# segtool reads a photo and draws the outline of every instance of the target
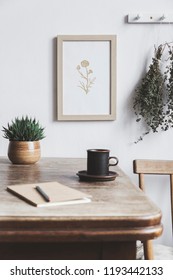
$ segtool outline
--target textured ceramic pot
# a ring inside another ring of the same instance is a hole
[[[11,162],[15,164],[33,164],[37,162],[40,158],[41,154],[40,147],[40,142],[38,141],[11,141],[9,142],[8,151],[8,156]]]

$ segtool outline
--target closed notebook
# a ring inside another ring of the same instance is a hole
[[[82,192],[66,186],[57,182],[47,182],[43,183],[27,184],[12,185],[7,187],[7,190],[13,194],[17,196],[31,204],[37,207],[41,207],[57,205],[77,204],[78,203],[86,203],[91,201],[91,196],[87,194]],[[46,193],[50,200],[49,202],[46,202],[43,196],[36,190],[36,186],[38,186],[42,189],[44,193]]]

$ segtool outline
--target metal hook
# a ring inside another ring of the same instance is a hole
[[[135,18],[135,20],[139,20],[140,19],[140,15],[138,13]]]
[[[166,19],[165,14],[164,16],[164,13],[160,19],[162,21]]]

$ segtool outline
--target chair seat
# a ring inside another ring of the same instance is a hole
[[[154,244],[153,248],[154,252],[154,259],[157,260],[173,260],[173,247],[171,247],[159,244]]]

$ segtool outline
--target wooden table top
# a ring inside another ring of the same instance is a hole
[[[62,235],[65,236],[64,231],[71,229],[71,235],[77,229],[90,232],[90,238],[94,235],[96,239],[100,235],[105,236],[109,232],[112,239],[124,239],[128,236],[133,239],[152,239],[162,234],[161,217],[161,211],[138,187],[134,186],[130,180],[118,166],[112,168],[111,171],[115,171],[119,174],[114,181],[98,182],[86,182],[80,181],[76,173],[81,170],[86,170],[86,159],[50,158],[43,158],[35,165],[12,165],[7,158],[1,157],[0,160],[0,240],[4,240],[9,239],[4,235],[8,233],[12,235],[20,231],[21,226],[24,229],[25,233],[35,229],[35,232],[41,230],[45,233],[50,234],[50,230],[56,232],[63,229]],[[65,185],[92,195],[92,203],[69,205],[40,208],[35,207],[28,204],[24,201],[6,191],[7,185],[31,183],[48,182],[51,181],[57,181]]]

